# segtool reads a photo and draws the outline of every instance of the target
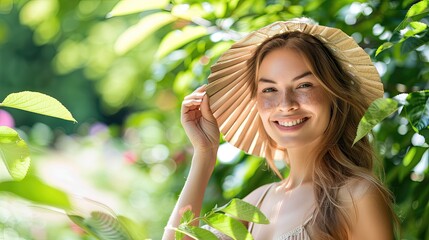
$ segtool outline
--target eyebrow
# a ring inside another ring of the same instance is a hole
[[[312,74],[310,71],[306,71],[308,72],[305,72],[293,78],[292,81],[295,81],[305,77]],[[261,78],[260,77],[259,82],[272,83],[277,83],[274,81],[269,79]]]

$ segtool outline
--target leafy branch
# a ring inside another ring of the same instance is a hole
[[[196,221],[201,221],[209,226],[234,239],[239,239],[252,240],[253,238],[241,221],[258,223],[261,224],[267,224],[270,222],[263,213],[256,207],[240,199],[235,198],[223,206],[219,207],[216,207],[201,217],[195,217],[192,211],[188,210],[183,213],[181,220],[180,225],[174,229],[176,232],[176,240],[181,240],[186,235],[195,239],[217,239],[217,237],[211,232],[201,227],[191,226]]]
[[[423,0],[418,2],[411,6],[406,15],[404,19],[394,30],[388,42],[383,43],[376,51],[376,56],[383,51],[392,47],[399,44],[401,47],[401,53],[404,54],[408,53],[427,43],[429,40],[429,32],[427,28],[427,24],[419,20],[421,20],[429,15],[429,0]]]
[[[423,130],[428,129],[429,123],[429,90],[421,90],[423,91],[418,91],[407,94],[401,94],[393,98],[380,98],[375,100],[370,106],[361,120],[359,124],[354,142],[355,143],[361,139],[371,131],[376,125],[380,123],[386,118],[396,112],[399,111],[402,116],[406,118],[415,132],[419,133]]]

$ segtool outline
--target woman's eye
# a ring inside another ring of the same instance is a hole
[[[312,84],[308,83],[303,83],[299,85],[298,88],[308,88],[312,86]]]
[[[261,91],[264,93],[268,93],[277,91],[273,88],[266,88]]]

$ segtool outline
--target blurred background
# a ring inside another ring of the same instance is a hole
[[[134,221],[143,239],[160,239],[168,217],[184,183],[192,153],[192,149],[180,125],[180,100],[198,86],[205,83],[211,66],[230,45],[246,33],[275,21],[304,16],[311,17],[321,24],[340,28],[351,36],[371,55],[381,76],[385,87],[386,97],[429,88],[429,46],[424,42],[417,48],[405,52],[400,44],[375,55],[376,49],[392,37],[392,33],[405,17],[408,10],[416,1],[408,0],[400,1],[302,0],[298,1],[276,0],[129,0],[126,4],[113,0],[0,0],[0,100],[10,93],[29,90],[41,92],[56,98],[68,108],[78,122],[74,123],[7,108],[0,109],[0,124],[14,127],[30,146],[32,162],[29,175],[68,194],[70,198],[88,202],[96,207],[100,204]],[[396,197],[396,210],[401,220],[402,239],[429,239],[429,208],[428,131],[414,132],[405,118],[395,114],[374,129],[374,141],[385,171],[384,180]],[[65,215],[55,209],[0,190],[0,239],[94,239],[85,233]],[[219,151],[217,167],[207,190],[204,206],[206,211],[235,197],[243,197],[260,185],[278,180],[262,159],[247,155],[223,142]],[[48,199],[53,196],[35,187],[21,185],[20,190]],[[424,17],[421,22],[428,23]]]

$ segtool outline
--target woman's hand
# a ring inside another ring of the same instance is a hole
[[[207,85],[203,85],[195,90],[195,91],[183,99],[181,111],[181,122],[189,139],[190,139],[195,151],[211,151],[209,152],[217,151],[219,144],[219,138],[220,134],[216,120],[213,115],[209,106],[209,100],[206,94],[206,89]]]

